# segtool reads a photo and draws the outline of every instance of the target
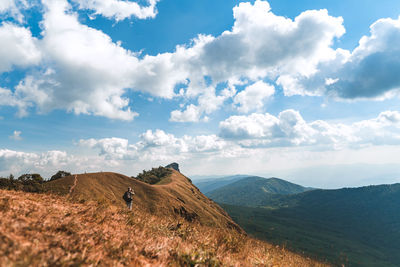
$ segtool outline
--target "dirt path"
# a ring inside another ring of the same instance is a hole
[[[69,191],[69,195],[71,195],[73,191],[77,184],[78,178],[77,180],[77,175],[75,175],[74,178],[74,183],[71,187]]]

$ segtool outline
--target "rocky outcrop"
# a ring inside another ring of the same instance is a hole
[[[180,172],[179,168],[179,164],[175,162],[170,164],[164,167],[167,168],[171,168],[179,172]]]

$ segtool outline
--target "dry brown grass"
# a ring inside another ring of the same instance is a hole
[[[156,216],[140,209],[137,205],[132,212],[117,206],[91,201],[80,203],[65,196],[46,194],[37,194],[0,190],[0,266],[69,266],[73,265],[114,266],[266,266],[324,266],[324,265],[263,242],[255,240],[232,230],[200,225],[200,223],[190,223],[179,217],[167,216]]]
[[[143,211],[165,217],[175,216],[177,214],[190,220],[199,222],[204,225],[224,227],[236,227],[240,232],[241,230],[232,220],[227,213],[201,193],[187,178],[177,171],[173,171],[169,177],[164,179],[164,183],[160,185],[151,185],[117,173],[105,172],[74,175],[62,178],[45,184],[46,189],[51,192],[63,195],[70,195],[73,199],[85,201],[90,200],[103,201],[110,204],[123,207],[124,203],[122,196],[128,187],[133,187],[136,194],[133,199],[134,205]]]

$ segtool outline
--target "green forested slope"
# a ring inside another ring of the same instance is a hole
[[[263,206],[268,205],[269,202],[277,197],[276,195],[286,195],[304,192],[310,190],[310,188],[306,188],[296,184],[288,182],[284,180],[276,178],[270,178],[268,179],[254,176],[252,177],[248,177],[224,186],[210,192],[205,193],[207,196],[217,202],[234,205],[247,206]]]
[[[259,238],[268,240],[278,244],[284,244],[292,249],[327,260],[336,264],[344,263],[348,266],[400,266],[400,184],[372,186],[357,188],[349,188],[334,190],[315,190],[299,194],[275,197],[265,208],[255,208],[227,205],[221,204],[237,223],[243,227],[247,232]]]

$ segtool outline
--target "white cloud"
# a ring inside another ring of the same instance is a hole
[[[4,0],[0,1],[0,15],[3,15],[11,17],[15,19],[19,22],[23,22],[24,18],[24,17],[21,12],[21,10],[28,8],[29,6],[28,2],[25,0]]]
[[[136,54],[121,47],[119,43],[114,43],[109,36],[100,31],[81,24],[78,20],[78,14],[73,12],[67,1],[61,1],[43,0],[45,12],[42,23],[42,32],[43,38],[39,41],[44,67],[26,76],[15,89],[15,93],[11,95],[18,104],[20,115],[27,115],[27,107],[35,107],[40,112],[46,112],[56,109],[65,109],[76,114],[87,114],[107,117],[112,119],[131,120],[139,114],[131,110],[131,100],[124,96],[128,88],[149,93],[155,96],[170,98],[174,95],[174,87],[176,82],[184,82],[185,78],[179,76],[180,70],[170,61],[171,55],[167,53],[156,56],[146,56],[140,61]],[[3,68],[9,68],[12,64],[8,64]],[[6,45],[12,45],[8,40]]]
[[[114,138],[106,138],[97,140],[95,139],[80,140],[79,145],[99,149],[100,151],[99,155],[103,156],[107,159],[122,159],[133,158],[137,155],[133,152],[135,152],[128,144],[128,140],[126,139],[117,138],[113,137]]]
[[[185,111],[176,112],[171,116],[171,120],[182,121],[197,121],[218,109],[226,99],[233,96],[214,93],[218,83],[228,83],[246,78],[254,80],[268,76],[273,78],[281,72],[309,74],[314,72],[317,64],[331,55],[333,51],[330,47],[334,39],[344,33],[342,19],[329,16],[326,10],[304,12],[294,20],[274,15],[267,2],[257,0],[254,4],[242,3],[234,8],[235,23],[232,29],[216,37],[199,35],[190,45],[178,46],[173,53],[164,53],[153,56],[146,55],[140,60],[137,55],[113,42],[110,37],[102,32],[79,23],[77,15],[66,1],[43,0],[45,8],[41,46],[45,71],[34,73],[21,82],[19,99],[26,102],[24,106],[36,106],[39,111],[45,112],[57,108],[75,112],[77,114],[90,114],[129,121],[138,115],[130,109],[130,100],[124,96],[127,89],[149,93],[158,97],[171,98],[175,96],[175,86],[185,84],[184,95],[190,98],[197,98],[197,109],[189,105]],[[126,15],[118,13],[119,5],[130,4],[122,1],[82,1],[81,7],[94,9],[97,13],[121,19]],[[26,91],[34,91],[35,98],[31,99],[27,98]],[[106,12],[106,7],[109,3],[112,7]],[[211,83],[206,82],[204,77],[209,77]],[[157,2],[151,1],[150,6],[154,6]],[[226,90],[231,90],[229,85]]]
[[[313,75],[300,75],[300,73],[282,76],[278,80],[278,84],[282,85],[285,90],[286,95],[300,94],[302,95],[307,94],[326,95],[343,99],[381,99],[388,98],[398,95],[400,87],[400,78],[398,74],[400,70],[400,48],[394,44],[400,42],[400,18],[396,19],[381,19],[372,24],[370,28],[370,36],[364,36],[360,39],[359,44],[352,52],[341,49],[337,49],[334,57],[319,64],[317,68],[319,70]]]
[[[0,2],[0,11],[1,13],[6,12],[9,10],[14,8],[15,7],[15,3],[14,0],[4,0]]]
[[[208,87],[198,98],[198,105],[191,104],[187,105],[183,111],[175,110],[171,112],[170,121],[177,122],[191,122],[208,121],[208,117],[204,114],[210,114],[219,109],[223,105],[226,100],[235,95],[236,91],[233,85],[231,85],[224,89],[217,95],[213,87]]]
[[[358,149],[371,146],[394,145],[400,145],[400,112],[394,111],[382,112],[377,118],[355,122],[349,125],[329,122],[319,120],[307,123],[296,110],[284,110],[277,117],[270,114],[260,114],[254,113],[247,116],[233,116],[220,123],[220,136],[213,135],[185,136],[178,137],[160,130],[153,131],[149,130],[140,135],[140,141],[130,145],[128,139],[114,138],[80,140],[79,144],[84,147],[88,147],[99,151],[99,155],[110,161],[117,160],[133,160],[143,162],[150,161],[187,160],[195,158],[205,158],[209,159],[239,157],[252,157],[256,154],[267,149],[282,148],[307,147],[315,151],[327,151],[349,149]]]
[[[239,92],[234,98],[234,103],[237,109],[241,112],[247,113],[254,110],[259,110],[263,108],[265,100],[270,97],[276,92],[274,86],[268,84],[261,81],[259,81],[247,87],[243,91]]]
[[[80,140],[79,144],[84,147],[94,148],[98,150],[100,156],[104,156],[105,160],[133,160],[143,162],[149,161],[172,160],[177,160],[192,159],[193,157],[214,155],[219,156],[223,156],[232,155],[242,149],[237,146],[230,146],[227,141],[223,140],[215,135],[211,135],[189,136],[185,135],[179,138],[173,135],[160,130],[148,130],[140,135],[140,141],[130,145],[127,139],[115,138],[94,139]]]
[[[175,122],[197,122],[199,121],[202,114],[200,109],[199,107],[192,104],[189,104],[184,111],[176,110],[175,110],[171,112],[170,121]]]
[[[43,1],[47,9],[44,15],[43,28],[43,38],[40,43],[48,66],[46,71],[39,75],[27,76],[16,88],[16,94],[20,100],[31,105],[36,105],[39,110],[45,112],[54,109],[64,109],[79,114],[91,114],[116,119],[131,120],[139,114],[132,111],[129,105],[129,99],[121,96],[126,92],[125,88],[130,87],[129,79],[130,71],[135,68],[138,60],[132,53],[113,43],[110,37],[99,31],[80,24],[75,13],[66,13],[70,7],[66,1]]]
[[[390,111],[382,112],[376,119],[365,120],[348,125],[337,123],[330,123],[325,121],[319,120],[308,123],[302,118],[299,112],[292,110],[284,110],[276,117],[270,114],[260,114],[254,113],[247,116],[232,116],[220,123],[220,136],[232,140],[236,140],[241,145],[245,147],[280,147],[303,146],[311,146],[317,149],[340,149],[346,147],[351,147],[356,148],[374,145],[396,145],[400,144],[400,113],[396,111]]]
[[[0,27],[0,72],[10,71],[14,66],[21,67],[26,67],[38,64],[41,58],[41,53],[38,47],[38,40],[32,36],[31,32],[26,28],[15,25],[7,22],[3,22]]]
[[[132,1],[124,0],[72,0],[77,3],[81,9],[87,9],[94,10],[95,14],[99,14],[103,16],[108,18],[112,18],[118,21],[123,20],[127,18],[134,17],[141,19],[153,18],[157,15],[156,5],[159,0],[148,0],[148,6],[141,6],[137,3]]]
[[[64,151],[57,151],[57,150],[40,153],[33,153],[17,151],[5,149],[0,149],[0,173],[7,174],[11,173],[16,174],[39,172],[46,174],[46,175],[56,171],[60,168],[67,167],[67,166],[76,165],[75,158],[69,155]]]
[[[282,71],[282,70],[299,72],[307,74],[313,71],[315,64],[321,60],[329,56],[332,52],[330,46],[335,37],[339,37],[344,33],[344,29],[341,18],[330,17],[326,10],[314,11],[305,11],[293,20],[274,15],[270,10],[268,2],[256,1],[253,6],[249,3],[242,3],[234,9],[235,24],[231,32],[226,32],[217,39],[216,43],[221,43],[218,52],[234,61],[229,65],[233,68],[239,68],[240,73],[246,73],[251,77],[253,73],[258,76],[258,73],[262,76],[271,72]],[[240,46],[241,57],[229,56],[228,51],[221,51],[228,47],[228,42],[233,37],[236,44]]]
[[[13,133],[14,134],[8,137],[11,139],[17,141],[22,140],[22,137],[21,136],[22,132],[20,131],[15,130]]]
[[[330,48],[335,37],[339,37],[345,32],[342,23],[342,18],[336,18],[329,16],[326,10],[303,12],[294,21],[286,18],[274,15],[270,10],[269,4],[264,1],[257,1],[253,4],[247,3],[241,3],[234,8],[235,23],[231,31],[226,31],[217,37],[207,36],[200,36],[194,40],[193,46],[189,48],[179,47],[176,52],[172,55],[171,60],[185,66],[186,74],[183,70],[181,75],[187,75],[186,79],[189,81],[186,95],[190,97],[201,96],[208,88],[203,77],[209,77],[211,81],[211,86],[215,88],[217,84],[232,81],[240,81],[243,77],[252,80],[256,80],[266,77],[274,78],[285,73],[300,73],[306,75],[314,73],[319,62],[327,60],[335,55],[335,51]]]
[[[0,106],[4,105],[15,106],[19,103],[18,102],[14,95],[13,95],[12,91],[0,87]]]
[[[293,20],[273,14],[267,1],[257,1],[253,3],[241,3],[234,8],[234,26],[217,37],[198,35],[190,44],[177,46],[174,52],[155,55],[144,55],[139,58],[138,54],[124,48],[103,32],[80,23],[77,14],[66,0],[43,0],[44,10],[42,25],[42,40],[36,40],[27,29],[5,23],[0,29],[0,41],[7,45],[0,47],[0,57],[7,59],[0,62],[0,71],[7,71],[15,67],[25,67],[41,63],[39,68],[31,72],[17,86],[14,93],[1,91],[13,100],[9,105],[19,107],[19,115],[25,115],[29,112],[28,108],[35,108],[39,112],[48,112],[54,109],[62,109],[79,114],[87,114],[122,120],[130,120],[139,115],[132,110],[133,102],[126,95],[128,90],[144,92],[156,97],[168,98],[179,97],[189,103],[181,110],[174,110],[169,120],[182,122],[207,120],[209,115],[220,108],[227,99],[234,97],[234,103],[240,112],[248,112],[262,108],[262,101],[253,95],[267,98],[269,94],[250,86],[244,91],[235,96],[235,85],[246,80],[247,84],[267,78],[283,86],[286,95],[331,95],[342,98],[384,97],[398,88],[398,48],[392,45],[399,37],[399,20],[380,20],[371,26],[371,36],[361,38],[359,47],[352,52],[340,49],[332,49],[333,40],[342,36],[345,31],[342,18],[329,16],[327,10],[311,10],[302,13]],[[77,0],[80,8],[91,9],[96,13],[119,20],[129,16],[152,17],[155,12],[156,1],[150,1],[148,7],[139,7],[137,3],[118,0],[107,1],[95,0]],[[222,93],[215,90],[224,84],[226,88]],[[383,67],[390,65],[390,70],[382,71]]]
[[[12,173],[17,177],[22,174],[27,173],[40,173],[42,177],[49,178],[59,170],[64,170],[73,173],[79,173],[95,171],[110,170],[121,172],[121,164],[115,160],[106,160],[101,156],[86,155],[84,151],[80,151],[76,154],[70,154],[65,151],[53,150],[42,152],[27,152],[4,149],[0,149],[0,176],[6,176]],[[128,167],[133,167],[131,161]],[[137,170],[141,170],[139,165]]]

